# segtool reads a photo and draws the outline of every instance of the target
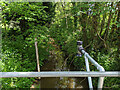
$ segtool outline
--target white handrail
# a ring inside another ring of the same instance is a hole
[[[84,54],[85,61],[86,63],[86,67],[87,71],[91,71],[89,69],[88,59],[87,61],[88,58],[92,64],[94,64],[95,67],[101,72],[105,71],[103,67],[96,62],[85,50],[84,52],[84,48],[82,46],[82,41],[77,41],[77,43],[78,47],[77,45],[79,53],[82,54],[80,53]],[[104,81],[104,77],[100,77],[98,83],[98,89],[101,88],[102,89]],[[92,85],[92,81],[91,77],[88,77],[89,88],[91,89]],[[79,54],[79,56],[80,56],[80,55]]]
[[[101,72],[105,71],[103,67],[96,62],[92,57],[90,57],[88,53],[83,50],[81,52],[89,59],[92,64],[94,64],[94,67],[95,65],[97,69]],[[98,88],[102,88],[103,86],[104,81],[104,77],[100,77],[98,81]]]
[[[88,71],[90,71],[89,66],[88,57],[87,59],[86,55],[84,55],[86,67],[87,72]],[[90,77],[88,77],[89,88],[92,89],[93,89],[92,80],[92,78]]]
[[[81,71],[60,71],[62,72],[53,71],[49,72],[51,71],[44,72],[40,71],[42,72],[0,72],[0,78],[4,78],[17,77],[120,77],[120,72],[118,71],[114,72],[114,71],[109,72],[111,71],[103,72],[105,71],[101,72],[97,72],[89,71],[91,72]]]

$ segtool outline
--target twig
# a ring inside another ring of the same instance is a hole
[[[74,55],[74,57],[70,63],[69,68],[72,63],[75,57]]]
[[[106,48],[106,44],[104,39],[98,34],[98,31],[97,34],[99,37],[104,43],[105,48]]]
[[[81,84],[86,78],[86,77],[79,83]]]
[[[88,44],[88,45],[83,48],[85,48],[89,47],[91,45],[92,41]]]
[[[65,66],[66,62],[71,55],[72,55],[74,54],[70,54],[65,60],[63,66],[61,67]]]

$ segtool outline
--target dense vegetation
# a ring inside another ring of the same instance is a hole
[[[13,2],[9,3],[5,2],[1,2],[0,4],[2,8],[2,13],[1,15],[2,21],[1,25],[2,29],[2,56],[0,56],[2,59],[2,71],[5,72],[37,71],[35,49],[34,42],[37,37],[40,62],[41,67],[45,62],[43,61],[48,60],[48,56],[52,53],[49,52],[53,51],[59,55],[62,55],[62,58],[66,61],[69,66],[73,64],[76,70],[85,70],[84,57],[79,58],[76,56],[77,50],[76,42],[79,40],[83,41],[83,46],[88,53],[101,65],[105,68],[106,71],[119,71],[120,69],[120,18],[119,20],[120,14],[120,2],[101,2],[97,3],[93,2],[61,2],[57,3],[51,2],[36,2],[38,3],[32,2]],[[6,79],[2,79],[2,86],[5,88],[13,88],[17,87],[19,88],[30,87],[35,78],[8,78]],[[104,87],[110,87],[114,88],[114,87],[118,88],[120,83],[120,78],[105,78]],[[91,70],[97,70],[91,63],[90,66]],[[96,87],[96,82],[97,82],[95,77],[94,82],[94,87]]]

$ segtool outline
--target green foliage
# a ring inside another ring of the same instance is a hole
[[[85,64],[84,57],[77,57],[76,55],[77,51],[77,47],[76,42],[79,40],[83,41],[83,45],[86,51],[101,65],[108,71],[120,70],[119,55],[120,51],[119,44],[120,46],[119,39],[119,17],[118,2],[98,2],[100,3],[92,2],[62,2],[58,3],[38,2],[13,2],[9,3],[5,2],[0,3],[2,7],[2,36],[3,40],[2,41],[2,54],[3,52],[2,61],[2,71],[6,72],[10,71],[14,72],[15,71],[36,71],[37,69],[36,65],[35,42],[35,38],[37,38],[39,55],[40,63],[41,67],[43,65],[43,61],[48,59],[49,53],[54,51],[56,55],[57,59],[60,63],[59,68],[66,60],[69,67],[72,63],[76,70],[85,70]],[[3,79],[3,87],[5,88],[16,87],[20,88],[22,87],[27,88],[31,85],[34,78],[11,78],[7,79]],[[119,78],[105,78],[104,88],[105,87],[119,88]],[[92,71],[97,70],[90,62],[90,68]],[[93,81],[96,88],[97,80],[95,77]]]
[[[30,2],[22,2],[24,3],[18,2],[12,2],[10,3],[2,3],[2,19],[3,29],[2,34],[3,32],[2,38],[3,36],[2,45],[3,45],[2,50],[3,57],[2,58],[3,69],[1,70],[4,72],[23,72],[36,71],[37,68],[35,48],[35,38],[37,38],[39,54],[40,66],[42,66],[43,62],[43,60],[47,59],[49,54],[47,50],[48,46],[49,46],[47,43],[49,38],[48,37],[48,25],[47,21],[48,19],[50,20],[53,18],[47,13],[50,13],[49,10],[47,12],[46,10],[49,6],[42,5],[44,4],[40,2],[38,3]],[[34,78],[11,78],[7,79],[3,79],[2,82],[2,87],[5,88],[28,88],[32,85],[32,80],[33,82]],[[52,3],[51,3],[50,3],[47,5],[51,4],[51,9],[53,5]],[[51,14],[53,13],[55,12],[51,12]]]
[[[35,79],[33,78],[5,78],[3,79],[2,80],[2,84],[3,88],[2,86],[3,89],[10,88],[26,88],[30,87],[33,82],[31,82]]]
[[[113,48],[112,48],[110,53],[106,54],[104,53],[98,52],[97,57],[96,59],[99,64],[105,68],[105,71],[114,71],[118,70],[119,67],[114,67],[119,65],[118,64],[117,60],[115,60],[116,56],[115,58],[116,53],[115,53],[117,49]],[[115,88],[119,88],[119,84],[120,80],[117,76],[117,78],[108,77],[105,77],[104,83],[104,87]],[[94,78],[93,81],[95,87],[97,87],[97,86],[95,82],[98,82],[98,79]],[[95,55],[95,52],[92,52],[91,56]],[[94,68],[96,67],[92,68],[96,70],[98,70]]]
[[[85,64],[84,57],[80,57],[75,56],[75,58],[73,58],[74,62],[73,63],[75,67],[76,70],[85,71],[86,71],[85,66]]]

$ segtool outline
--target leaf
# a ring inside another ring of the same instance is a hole
[[[117,26],[117,28],[120,27],[120,23],[118,23]]]

